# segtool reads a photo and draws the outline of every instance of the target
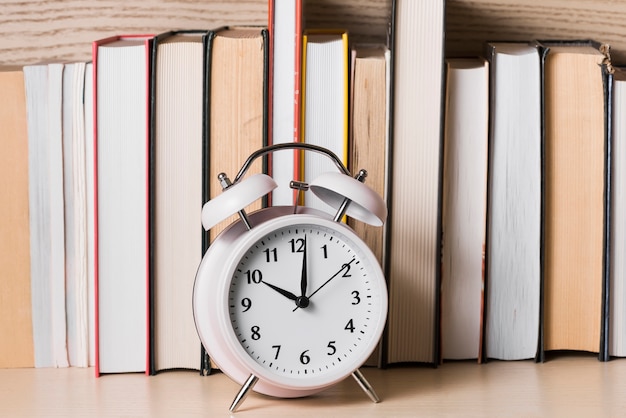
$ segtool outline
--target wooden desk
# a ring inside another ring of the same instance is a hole
[[[383,370],[368,368],[362,370],[383,401],[373,404],[351,378],[313,397],[281,400],[251,393],[234,416],[247,417],[297,416],[302,417],[434,417],[443,416],[488,417],[616,417],[626,415],[626,358],[603,363],[590,355],[562,355],[540,365],[530,361],[510,362],[491,362],[481,365],[470,362],[446,363],[438,368],[418,367],[394,368]],[[221,372],[204,378],[193,372],[166,372],[150,377],[140,374],[106,375],[95,379],[93,369],[68,368],[64,369],[0,369],[0,416],[13,417],[84,417],[88,416],[111,417],[212,417],[229,416],[228,408],[239,387]]]

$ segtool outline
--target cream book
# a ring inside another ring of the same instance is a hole
[[[206,83],[205,78],[206,48],[209,31],[177,31],[163,33],[156,36],[153,43],[151,97],[151,195],[151,318],[151,373],[172,369],[198,369],[201,365],[199,358],[201,344],[196,330],[189,297],[192,293],[195,274],[203,254],[203,241],[205,234],[199,221],[207,182],[205,164],[206,141],[205,116]]]
[[[211,199],[222,193],[222,186],[217,177],[222,171],[232,181],[249,155],[267,144],[267,67],[268,61],[267,30],[259,27],[232,27],[216,31],[209,41],[207,45],[210,63],[209,73],[208,108],[209,128],[208,144],[209,190]],[[211,240],[228,225],[240,217],[234,215],[210,230]],[[251,167],[247,175],[268,171],[265,160],[259,159]],[[263,203],[260,199],[245,209],[250,212],[262,207]]]
[[[446,60],[447,72],[445,114],[442,228],[443,233],[441,295],[441,339],[443,360],[481,359],[483,316],[484,267],[487,199],[489,92],[489,63],[481,58],[459,58]]]
[[[439,296],[441,253],[442,140],[443,111],[444,19],[444,0],[421,2],[410,0],[395,0],[392,18],[392,76],[393,106],[391,124],[393,142],[391,150],[388,235],[386,274],[389,284],[389,313],[385,349],[387,363],[407,362],[439,363]]]
[[[386,198],[388,187],[389,126],[390,94],[390,52],[385,44],[358,44],[353,46],[351,54],[351,66],[352,72],[350,102],[350,161],[349,168],[352,173],[358,173],[361,168],[367,170],[366,184],[382,197]],[[380,264],[384,266],[385,248],[385,227],[368,225],[353,218],[348,218],[348,223],[367,244],[376,256]],[[367,365],[380,365],[380,352],[378,348],[370,357]]]

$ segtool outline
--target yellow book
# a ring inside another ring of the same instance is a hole
[[[324,147],[333,152],[347,167],[348,159],[348,122],[349,62],[348,33],[344,30],[311,30],[305,32],[303,38],[301,142]],[[303,181],[310,182],[322,173],[337,170],[328,157],[311,152],[305,152],[302,157],[300,169]],[[305,205],[328,211],[329,207],[310,194],[305,199]]]

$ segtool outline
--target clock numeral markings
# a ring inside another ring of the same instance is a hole
[[[252,301],[248,298],[246,297],[241,300],[241,304],[244,308],[245,309],[241,312],[247,312],[252,306]]]
[[[305,241],[304,238],[300,238],[296,239],[292,239],[288,241],[290,243],[291,247],[291,252],[293,253],[300,252],[304,252],[305,245]]]
[[[261,337],[260,331],[260,327],[258,326],[252,326],[251,329],[251,338],[254,340],[259,340]]]
[[[327,346],[329,348],[329,352],[327,352],[327,355],[331,356],[335,354],[337,350],[335,346],[336,341],[330,341]]]
[[[247,270],[244,274],[246,275],[247,283],[250,284],[255,283],[253,284],[258,284],[262,282],[262,274],[260,270],[256,269],[252,271],[251,270]]]
[[[354,259],[347,263],[343,264],[342,269],[345,269],[342,276],[344,278],[352,277],[350,273],[349,275],[349,272],[351,268],[351,264],[354,260]]]
[[[350,319],[346,325],[345,324],[344,330],[347,330],[351,332],[349,333],[353,333],[355,329],[354,325],[353,324],[353,319]]]
[[[360,294],[359,292],[355,290],[356,291],[352,291],[351,294],[352,295],[354,300],[350,303],[353,305],[358,305],[361,301]]]
[[[269,263],[273,261],[273,262],[277,262],[277,249],[275,248],[269,249],[269,248],[262,251],[265,253],[266,257],[266,262]]]
[[[274,358],[276,360],[278,359],[280,350],[281,349],[281,345],[273,345],[272,348],[276,350],[276,352]]]
[[[324,259],[327,259],[328,258],[327,245],[323,245],[321,248],[323,252],[324,256]]]
[[[310,350],[306,350],[300,354],[300,362],[304,365],[308,364],[311,360],[310,356],[306,353]]]

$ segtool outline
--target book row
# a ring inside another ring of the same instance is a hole
[[[2,109],[19,132],[10,132],[3,141],[16,149],[7,167],[23,176],[13,189],[21,194],[8,218],[23,244],[10,264],[16,268],[2,285],[15,290],[5,311],[11,314],[7,323],[20,316],[22,322],[10,324],[17,337],[7,343],[4,367],[29,366],[42,367],[95,366],[96,373],[151,372],[172,368],[199,369],[205,374],[210,368],[195,331],[190,302],[195,271],[209,242],[231,221],[226,221],[206,234],[201,228],[200,213],[203,203],[222,190],[216,178],[219,171],[234,175],[249,154],[270,143],[271,122],[270,92],[284,88],[278,74],[270,78],[270,35],[274,29],[229,26],[213,30],[185,30],[152,35],[123,35],[94,41],[92,62],[36,64],[2,71],[2,96],[11,98]],[[288,141],[299,138],[293,134],[300,124],[309,139],[324,140],[347,165],[350,80],[365,86],[353,112],[368,112],[376,104],[376,124],[365,127],[378,145],[386,142],[389,52],[385,45],[367,45],[349,50],[347,33],[342,30],[304,32],[300,38],[307,53],[307,65],[302,71],[302,96],[308,96],[306,124],[294,104],[295,60],[291,64],[290,111],[274,110],[273,115],[291,114]],[[249,211],[271,203],[292,205],[302,199],[286,187],[291,179],[312,177],[328,168],[315,168],[316,159],[299,162],[299,155],[286,153],[285,158],[259,164],[249,172],[273,171],[285,193],[254,204]],[[356,75],[348,74],[351,58],[354,64]],[[279,167],[290,165],[283,176]],[[370,93],[370,78],[377,85]],[[306,205],[316,205],[306,196]]]
[[[447,85],[444,144],[442,296],[442,355],[444,359],[468,358],[514,360],[533,358],[541,362],[547,353],[568,350],[596,353],[601,361],[625,355],[624,277],[623,175],[623,72],[611,65],[609,47],[592,41],[539,41],[531,42],[487,42],[484,57],[446,60]]]
[[[10,117],[22,131],[7,137],[27,151],[28,161],[12,156],[9,166],[22,171],[22,183],[12,183],[29,209],[26,223],[23,205],[7,218],[22,240],[21,264],[10,262],[19,272],[2,283],[21,295],[6,311],[22,321],[7,320],[12,331],[20,328],[22,337],[7,340],[7,365],[63,366],[95,365],[97,374],[125,371],[151,372],[171,368],[209,369],[195,332],[189,301],[196,267],[211,240],[229,221],[205,234],[199,222],[202,203],[221,190],[216,178],[219,171],[233,176],[250,153],[269,143],[302,140],[329,148],[353,171],[368,169],[368,183],[389,201],[392,219],[386,229],[371,230],[350,220],[354,228],[368,241],[387,270],[390,286],[390,325],[373,364],[409,361],[432,362],[436,359],[439,246],[440,147],[443,38],[443,3],[423,5],[399,1],[391,25],[398,28],[398,48],[386,44],[350,45],[345,30],[303,30],[301,2],[270,2],[269,30],[251,27],[110,37],[93,42],[93,62],[31,65],[11,72],[17,99],[3,110],[21,113],[25,120]],[[252,168],[249,173],[270,171],[280,186],[276,194],[248,209],[303,202],[287,185],[292,178],[311,179],[326,168],[297,154],[286,153]],[[396,81],[403,89],[392,89],[392,53],[396,49]],[[419,63],[431,63],[422,77],[416,78],[412,69]],[[416,132],[429,151],[413,151]],[[421,204],[425,219],[415,222],[415,204]],[[320,204],[304,195],[305,205]],[[416,21],[423,32],[410,31]],[[425,283],[424,289],[416,289],[417,281]],[[423,293],[415,304],[415,291]]]
[[[197,336],[190,304],[195,272],[210,241],[235,218],[205,232],[200,223],[202,204],[223,190],[217,178],[221,171],[233,178],[249,154],[271,143],[302,141],[329,148],[353,171],[368,170],[367,183],[388,201],[389,219],[384,229],[347,221],[366,240],[383,265],[389,288],[389,321],[379,349],[367,364],[432,363],[450,359],[543,359],[545,351],[570,350],[597,352],[601,360],[624,355],[622,240],[620,168],[621,72],[611,67],[607,49],[592,42],[489,43],[483,59],[444,59],[444,2],[393,1],[390,43],[353,44],[345,30],[304,30],[302,4],[298,1],[270,1],[268,27],[233,27],[111,37],[94,42],[91,62],[39,64],[3,71],[1,118],[5,121],[3,174],[10,202],[2,233],[9,257],[3,281],[3,335],[4,367],[95,366],[96,373],[139,372],[152,373],[172,368],[195,369],[207,374],[211,367]],[[309,181],[329,169],[324,158],[283,151],[255,164],[248,173],[269,172],[280,186],[273,194],[245,209],[250,212],[267,205],[303,204],[326,210],[322,203],[289,187],[290,179]]]

